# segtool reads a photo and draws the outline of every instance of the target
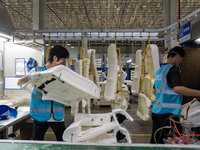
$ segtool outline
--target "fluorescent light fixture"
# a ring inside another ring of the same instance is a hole
[[[4,41],[3,42],[8,40],[8,39],[0,37],[0,41]]]
[[[12,38],[10,37],[12,36],[5,35],[7,34],[0,33],[0,37],[2,41],[2,39],[5,41]]]
[[[71,46],[72,49],[75,47]]]
[[[196,43],[200,44],[200,38],[196,39],[195,42],[198,42]]]
[[[66,44],[69,46],[70,46],[70,43]]]

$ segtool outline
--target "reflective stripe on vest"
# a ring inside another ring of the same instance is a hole
[[[172,67],[172,65],[170,65],[166,67],[163,73],[162,78],[162,89],[155,89],[156,91],[156,93],[158,93],[172,95],[181,95],[176,93],[175,92],[173,89],[171,90],[166,89],[167,80],[167,76],[166,74],[170,67]],[[166,108],[170,108],[181,109],[181,104],[165,103],[159,102],[161,101],[156,100],[155,103],[156,104],[161,107]]]
[[[34,90],[32,94],[31,100],[30,115],[33,119],[41,122],[45,122],[46,121],[50,118],[52,112],[53,114],[53,118],[56,120],[62,120],[64,118],[65,114],[65,108],[63,104],[57,103],[50,100],[42,100],[42,93],[41,93],[35,89]],[[35,68],[36,72],[39,71],[44,71],[47,69],[43,66],[41,67]]]
[[[34,112],[43,113],[52,111],[51,110],[51,108],[41,108],[43,109],[37,108],[33,108],[31,105],[30,107],[31,111]]]
[[[58,108],[53,108],[53,112],[58,112],[65,111],[65,108],[64,107],[60,107]]]
[[[43,109],[39,108],[33,108],[31,105],[30,108],[33,113],[34,112],[40,113],[51,112],[51,108],[41,108]],[[56,112],[65,111],[65,108],[53,108],[53,112]]]
[[[156,91],[156,93],[161,93],[173,95],[180,95],[176,93],[172,90],[160,89],[155,89]]]
[[[159,101],[155,101],[155,104],[161,107],[170,108],[182,109],[181,108],[181,104],[165,103],[163,103]]]
[[[162,89],[155,89],[156,91],[156,93],[160,93],[174,95],[180,95],[174,92],[176,91],[172,90],[167,90],[166,87],[167,80],[165,75],[168,70],[171,66],[172,65],[170,65],[166,67],[163,73],[162,80]]]
[[[42,97],[41,93],[36,90],[37,91],[36,95],[32,94],[32,99],[41,99]]]

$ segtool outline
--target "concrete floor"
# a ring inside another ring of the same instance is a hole
[[[144,121],[139,118],[136,114],[137,108],[137,97],[133,97],[135,98],[131,98],[130,103],[130,108],[128,108],[127,112],[131,115],[134,120],[133,122],[125,121],[123,122],[123,126],[125,126],[131,135],[132,143],[148,143],[150,142],[151,130],[152,123],[150,119],[150,121]],[[73,121],[73,117],[70,112],[72,110],[69,108],[67,108],[66,113],[65,126],[68,127]],[[48,141],[56,141],[55,135],[54,134],[50,128],[49,128],[45,136],[45,140]],[[103,108],[95,109],[93,106],[91,112],[94,113],[106,113],[111,112],[111,109],[109,108]]]

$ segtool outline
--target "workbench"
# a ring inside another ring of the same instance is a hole
[[[73,143],[50,141],[34,141],[12,140],[0,140],[0,149],[3,150],[49,150],[199,150],[200,148],[200,146],[198,145],[184,145],[162,144],[112,144],[108,145],[96,144]]]
[[[0,121],[0,139],[8,139],[10,134],[14,133],[16,131],[22,127],[24,127],[24,123],[30,118],[29,116],[29,112],[30,108],[28,107],[19,107],[17,110],[18,113],[16,118],[12,117],[9,117],[5,119],[1,120]]]

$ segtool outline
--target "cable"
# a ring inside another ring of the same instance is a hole
[[[167,120],[168,118],[170,121],[170,118],[176,115],[172,115],[169,117],[167,117],[162,125],[162,127],[164,127]],[[162,130],[159,135],[158,142],[160,142],[161,134],[162,136]],[[170,127],[171,127],[171,126],[170,125]]]
[[[186,114],[186,119],[187,121],[189,109],[192,104],[196,101],[200,99],[200,98],[196,98],[194,99],[189,103],[191,104],[187,107]]]
[[[160,127],[159,129],[158,128],[154,134],[154,140],[157,145],[156,135],[158,131],[165,128],[172,128],[170,126],[166,126],[164,127]]]
[[[193,136],[200,136],[200,134],[190,134],[192,135],[187,135],[181,136],[171,140],[171,142],[175,141],[176,140],[184,137]]]
[[[178,130],[173,118],[170,119],[174,122],[173,123],[175,128],[179,135],[185,143],[185,144],[189,145],[188,144],[182,136]]]

